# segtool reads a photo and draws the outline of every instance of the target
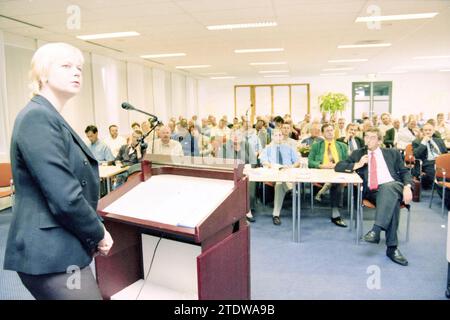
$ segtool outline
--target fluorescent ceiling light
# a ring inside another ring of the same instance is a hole
[[[215,72],[211,73],[202,73],[202,75],[227,75],[227,73],[225,72]]]
[[[224,76],[220,77],[211,77],[209,78],[215,80],[224,79],[234,79],[237,77],[233,76]]]
[[[376,44],[365,44],[347,45],[338,45],[338,48],[341,49],[359,48],[368,48],[383,47],[387,47],[391,46],[391,43],[380,43]]]
[[[174,68],[179,69],[190,69],[203,68],[207,68],[212,66],[210,65],[188,65],[186,66],[177,66]]]
[[[275,78],[288,77],[288,75],[266,75],[262,77],[269,78]]]
[[[445,59],[450,58],[450,55],[444,55],[440,56],[419,56],[412,58],[417,60],[428,59]]]
[[[395,15],[377,16],[367,16],[359,17],[354,21],[357,22],[365,22],[386,21],[404,20],[421,19],[431,18],[435,17],[438,13],[434,12],[432,13],[408,14]]]
[[[251,28],[270,27],[277,26],[277,22],[258,22],[256,23],[250,23],[232,24],[216,25],[212,25],[205,27],[209,30],[227,30],[240,29]]]
[[[263,48],[261,49],[237,49],[233,51],[236,53],[251,53],[268,52],[277,52],[284,51],[284,48]]]
[[[134,31],[130,31],[128,32],[124,32],[108,33],[96,34],[86,35],[76,36],[78,39],[85,40],[106,39],[111,38],[128,37],[135,36],[139,36],[140,34]]]
[[[145,59],[158,58],[173,57],[177,57],[186,56],[186,54],[184,53],[165,53],[163,54],[155,54],[141,55],[140,57]]]
[[[259,73],[289,73],[289,70],[262,70],[264,71],[259,71]]]
[[[425,68],[425,66],[421,65],[411,65],[407,66],[396,66],[391,69],[394,69],[396,70],[401,69],[416,69]]]
[[[349,67],[344,67],[340,68],[330,68],[322,69],[322,71],[339,71],[352,70],[355,68]]]
[[[438,70],[441,72],[450,72],[450,69],[440,69],[442,70]]]
[[[364,62],[369,60],[367,59],[340,59],[336,60],[328,60],[329,63],[337,63],[354,62]]]
[[[320,76],[337,76],[346,75],[346,73],[324,73],[320,74]]]
[[[378,72],[378,74],[396,74],[407,73],[407,71],[405,70],[400,70],[396,71],[392,71]]]
[[[288,63],[286,62],[252,62],[248,64],[254,66],[263,65],[284,65]]]

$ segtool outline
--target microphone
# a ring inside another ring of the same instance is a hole
[[[127,102],[123,102],[121,106],[122,106],[123,109],[127,110],[131,110],[139,112],[147,115],[153,118],[155,119],[153,120],[158,120],[158,117],[152,114],[146,112],[142,110],[136,108]]]
[[[360,149],[363,151],[363,155],[367,155],[368,153],[368,147],[369,146],[365,145]]]
[[[250,107],[247,108],[245,115],[247,116],[248,115],[248,111],[252,108],[253,105],[251,103]]]

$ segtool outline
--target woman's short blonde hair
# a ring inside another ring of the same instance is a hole
[[[30,87],[32,91],[32,95],[39,94],[42,88],[43,83],[45,83],[51,66],[56,60],[69,55],[74,55],[79,59],[81,66],[84,62],[84,58],[82,52],[77,48],[69,44],[60,42],[58,43],[49,43],[42,46],[37,49],[32,58],[31,63],[30,77],[31,81]]]

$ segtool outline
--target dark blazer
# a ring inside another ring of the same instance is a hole
[[[142,158],[140,159],[137,158],[137,152],[135,151],[130,154],[129,152],[131,147],[131,146],[127,144],[121,146],[117,155],[115,159],[115,161],[121,161],[123,165],[128,166],[130,166],[139,163]],[[146,151],[146,145],[145,143],[143,147],[141,144],[141,153],[142,157],[145,155]],[[174,140],[177,141],[179,140]]]
[[[16,193],[12,220],[7,241],[4,268],[32,275],[36,275],[60,272],[66,272],[68,266],[75,265],[82,269],[92,261],[92,254],[100,241],[104,236],[104,227],[96,211],[99,194],[99,184],[98,163],[86,145],[48,100],[39,95],[33,97],[17,116],[14,126],[11,143],[11,163]]]
[[[392,129],[387,130],[385,134],[383,142],[386,148],[393,148],[394,146],[395,135],[396,133],[395,128],[390,128]]]
[[[412,143],[413,150],[414,156],[417,160],[418,159],[422,160],[423,164],[427,165],[429,161],[427,160],[428,156],[427,151],[428,150],[427,146],[422,144],[420,139],[415,139]],[[442,139],[434,137],[431,139],[435,142],[438,147],[441,154],[443,154],[447,153],[447,149],[445,145],[445,143]]]
[[[318,142],[317,142],[312,145],[311,148],[310,152],[308,156],[308,167],[311,168],[319,168],[319,167],[322,163],[325,150],[325,141],[323,140]],[[341,160],[347,159],[348,155],[347,145],[344,143],[337,141],[336,142],[336,147],[339,157],[340,161]]]
[[[354,139],[356,140],[357,148],[358,149],[363,148],[365,144],[364,145],[364,140],[357,136],[355,136]],[[337,141],[341,142],[347,145],[348,147],[348,142],[346,142],[344,141],[345,137],[340,137],[342,138],[338,138]]]
[[[404,162],[402,157],[399,151],[395,149],[391,149],[381,148],[381,150],[387,166],[391,175],[394,180],[403,183],[404,185],[409,184],[413,186],[412,182],[412,178],[409,169],[404,166]],[[353,172],[354,164],[358,162],[362,157],[362,156],[367,154],[367,148],[363,148],[354,151],[347,159],[336,164],[335,171],[340,172]],[[365,196],[368,191],[368,166],[367,164],[356,171],[363,180],[363,196]]]

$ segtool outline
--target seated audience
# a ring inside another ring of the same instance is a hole
[[[337,141],[340,138],[344,138],[346,135],[345,118],[342,118],[342,117],[338,119],[338,122],[335,131],[335,136],[334,136]]]
[[[146,152],[147,144],[143,142],[142,143],[138,140],[143,136],[142,131],[137,130],[132,133],[131,138],[129,143],[121,147],[115,159],[116,165],[125,166],[130,166],[139,163],[142,159]]]
[[[88,125],[85,130],[85,133],[90,142],[88,146],[90,150],[98,162],[102,164],[106,163],[109,161],[113,161],[114,157],[109,147],[103,142],[98,139],[98,131],[97,127],[93,125]]]
[[[357,133],[357,129],[358,125],[353,123],[351,123],[347,125],[346,132],[346,136],[340,138],[335,141],[338,141],[344,143],[348,146],[348,154],[350,155],[353,151],[361,148],[364,147],[364,142],[361,138],[356,135]]]
[[[169,126],[162,126],[159,133],[160,138],[155,140],[153,149],[151,153],[154,154],[158,154],[178,156],[184,156],[183,150],[181,145],[178,141],[171,139],[171,130]]]
[[[106,144],[110,149],[114,158],[116,157],[119,151],[121,146],[126,144],[127,143],[126,139],[118,134],[118,126],[113,124],[109,126],[109,132],[110,136],[104,141]]]
[[[308,164],[309,168],[328,169],[333,169],[339,161],[346,160],[348,156],[347,145],[341,142],[334,140],[334,127],[330,124],[324,124],[322,127],[322,133],[325,139],[324,141],[320,141],[312,145],[308,158]],[[332,208],[331,222],[340,227],[348,227],[340,215],[339,208],[340,207],[343,194],[343,186],[339,183],[334,183],[332,184],[326,184],[319,193],[319,196],[329,189],[330,189],[331,206]]]
[[[394,119],[392,123],[393,124],[392,128],[387,130],[384,136],[384,138],[383,142],[386,148],[396,148],[397,146],[398,136],[400,128],[400,120],[398,119]]]
[[[322,141],[323,139],[321,136],[321,127],[320,123],[314,123],[311,125],[310,132],[310,136],[302,140],[301,143],[303,145],[311,146],[312,145],[316,142]]]
[[[285,122],[281,127],[281,131],[283,135],[283,139],[282,143],[289,145],[292,148],[297,151],[297,147],[298,141],[291,138],[290,139],[290,134],[292,129],[291,124]]]
[[[198,156],[200,155],[198,138],[196,133],[198,132],[195,126],[191,125],[188,129],[187,133],[183,138],[181,142],[182,147],[184,155],[187,156]]]
[[[408,144],[410,144],[416,139],[420,137],[420,131],[417,127],[415,119],[411,119],[408,123],[406,127],[399,130],[397,144],[397,148],[403,150],[405,149]]]
[[[447,149],[443,140],[439,138],[433,137],[434,132],[434,128],[432,124],[426,123],[422,129],[423,133],[421,139],[415,139],[412,144],[415,158],[422,161],[422,172],[418,172],[419,169],[417,165],[414,171],[414,175],[417,176],[421,175],[422,187],[425,189],[430,189],[434,179],[435,171],[435,158],[441,154],[447,153]]]
[[[393,128],[393,126],[391,122],[391,118],[389,113],[383,113],[381,116],[381,122],[382,122],[378,127],[383,136],[383,138],[386,133],[386,131],[392,128]]]
[[[269,168],[299,167],[300,164],[297,152],[289,146],[282,143],[283,136],[281,131],[278,129],[274,129],[272,136],[272,143],[263,150],[260,156],[260,161],[264,167]],[[285,195],[287,191],[292,190],[293,186],[292,183],[277,182],[275,185],[274,206],[273,213],[273,222],[276,226],[281,224],[280,214]]]
[[[381,231],[386,231],[386,255],[394,262],[404,266],[408,264],[407,260],[398,249],[398,243],[397,232],[399,224],[400,204],[402,200],[407,204],[412,200],[412,195],[411,186],[412,180],[409,171],[405,166],[400,152],[394,149],[390,149],[380,148],[382,140],[382,135],[378,128],[373,128],[366,131],[365,142],[369,149],[360,149],[353,152],[348,159],[338,162],[335,168],[336,172],[357,172],[363,180],[363,198],[367,199],[376,205],[375,223],[372,228],[363,238],[364,241],[378,244],[380,241],[380,235]]]

